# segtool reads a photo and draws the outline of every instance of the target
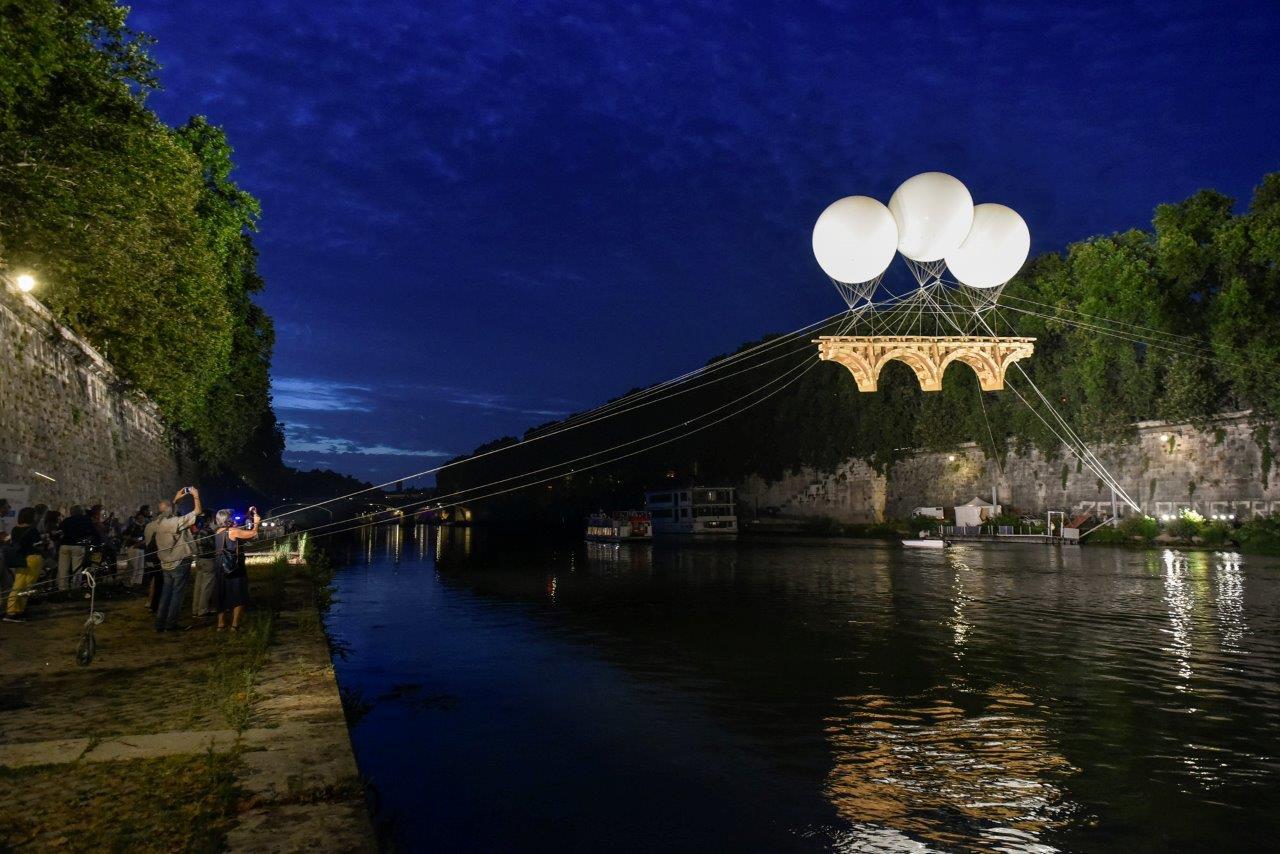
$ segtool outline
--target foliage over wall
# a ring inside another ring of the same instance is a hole
[[[232,152],[223,131],[197,116],[178,129],[167,127],[145,105],[146,94],[157,86],[157,66],[148,53],[149,38],[127,28],[125,9],[108,0],[0,0],[0,266],[33,272],[42,284],[38,296],[65,323],[100,349],[126,381],[156,401],[170,426],[188,437],[201,460],[210,466],[249,465],[260,459],[278,462],[282,442],[270,408],[268,373],[273,340],[272,321],[250,298],[262,288],[251,238],[259,218],[259,202],[232,181]]]
[[[1280,414],[1280,223],[1280,173],[1265,175],[1246,210],[1237,213],[1234,200],[1210,190],[1156,209],[1152,229],[1094,237],[1032,260],[1004,291],[1003,303],[1032,313],[1002,309],[995,321],[999,333],[1036,337],[1036,356],[1022,363],[1038,386],[1085,440],[1094,444],[1127,441],[1133,422],[1153,418],[1196,421],[1225,410],[1252,409],[1262,417]],[[805,465],[828,470],[849,457],[863,458],[882,469],[918,449],[944,450],[972,440],[998,459],[1033,445],[1052,454],[1060,445],[1055,435],[1010,391],[981,393],[974,372],[959,362],[949,366],[941,392],[922,393],[912,372],[895,362],[882,372],[878,393],[860,394],[843,366],[821,362],[759,405],[723,423],[613,465],[588,471],[588,455],[687,420],[691,426],[611,451],[618,455],[691,430],[699,414],[723,406],[722,415],[755,398],[735,401],[814,355],[807,337],[744,364],[790,352],[787,357],[685,395],[551,438],[555,423],[530,430],[519,447],[442,472],[438,479],[445,494],[543,467],[564,466],[467,494],[463,498],[527,483],[573,467],[577,472],[504,499],[524,511],[541,508],[573,513],[600,503],[636,504],[640,489],[676,480],[735,482],[754,472],[771,480]],[[1103,335],[1078,312],[1126,324],[1124,336]],[[1031,399],[1030,385],[1012,368],[1009,384]],[[481,447],[477,452],[518,441],[509,437]]]

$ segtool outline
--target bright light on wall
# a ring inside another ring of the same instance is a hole
[[[27,293],[31,292],[36,286],[36,280],[31,274],[21,274],[16,277],[16,283],[18,287],[22,292]]]

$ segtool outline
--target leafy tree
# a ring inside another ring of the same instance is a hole
[[[1209,308],[1211,341],[1219,368],[1229,381],[1232,394],[1238,405],[1255,408],[1269,415],[1280,413],[1280,380],[1274,368],[1280,358],[1280,329],[1274,321],[1280,311],[1280,172],[1266,175],[1256,191],[1246,214],[1231,219],[1220,226],[1214,237],[1217,273],[1222,283],[1221,291]]]
[[[177,130],[165,126],[145,105],[145,95],[157,85],[157,66],[147,51],[151,40],[126,26],[127,9],[106,0],[0,0],[0,200],[0,263],[34,271],[42,282],[41,299],[60,319],[99,348],[127,382],[155,400],[170,426],[188,437],[201,459],[212,465],[230,464],[254,440],[273,435],[267,379],[273,336],[270,320],[250,299],[262,286],[250,237],[259,216],[258,201],[233,183],[231,150],[222,131],[198,117]]]

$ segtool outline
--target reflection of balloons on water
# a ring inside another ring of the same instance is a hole
[[[851,307],[861,298],[868,301],[896,251],[904,256],[921,286],[940,279],[944,264],[959,283],[977,289],[992,289],[1004,284],[1020,269],[1029,254],[1030,236],[1025,222],[1013,209],[989,202],[975,206],[967,187],[955,177],[941,172],[925,172],[907,179],[895,190],[887,207],[866,196],[850,196],[834,202],[820,215],[813,229],[813,247],[816,259]]]

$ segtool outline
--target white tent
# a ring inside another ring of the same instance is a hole
[[[955,525],[960,526],[979,526],[988,522],[1001,513],[1001,506],[993,504],[976,496],[972,500],[962,505],[955,506]]]

